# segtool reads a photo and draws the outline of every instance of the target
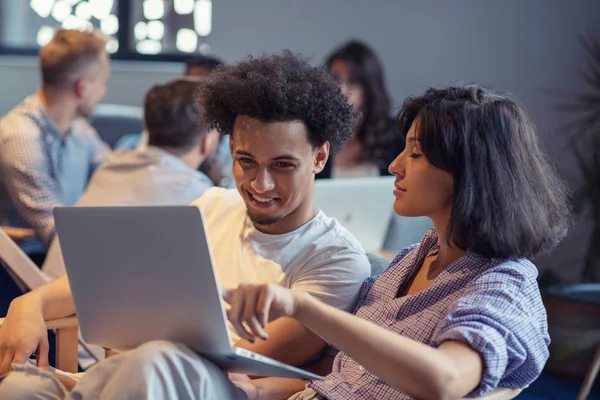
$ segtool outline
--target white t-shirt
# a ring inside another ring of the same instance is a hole
[[[328,217],[320,210],[311,221],[291,232],[278,235],[268,235],[257,230],[247,215],[244,202],[236,189],[211,188],[192,204],[201,208],[205,216],[208,239],[212,250],[217,277],[221,286],[232,289],[242,283],[259,283],[278,284],[284,287],[308,292],[313,296],[330,305],[348,311],[352,311],[360,288],[363,282],[370,274],[370,264],[364,251],[355,238],[334,219]],[[241,338],[230,328],[233,344]]]

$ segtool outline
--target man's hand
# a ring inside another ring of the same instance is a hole
[[[228,318],[241,337],[252,342],[256,336],[264,340],[268,339],[268,335],[264,328],[271,321],[281,317],[294,317],[303,297],[306,293],[289,290],[277,285],[257,285],[243,284],[234,289],[223,289],[223,298],[231,307],[227,312]]]
[[[258,389],[254,382],[248,375],[242,374],[232,373],[228,373],[229,379],[237,386],[244,391],[249,400],[253,400],[258,399]]]
[[[46,326],[42,312],[41,306],[31,297],[24,296],[13,300],[10,306],[5,320],[0,329],[0,374],[10,371],[12,363],[21,364],[25,363],[32,354],[36,354],[38,367],[45,368],[49,366],[48,357],[49,346]]]

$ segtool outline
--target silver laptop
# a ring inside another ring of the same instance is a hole
[[[386,235],[393,213],[394,198],[393,193],[395,176],[382,177],[338,179],[316,179],[313,194],[313,199],[317,208],[321,209],[327,216],[337,219],[359,242],[367,252],[376,252],[382,250]]]
[[[57,207],[54,211],[55,222],[83,339],[87,342],[117,350],[131,349],[151,340],[165,340],[182,343],[212,361],[224,370],[258,376],[276,376],[306,379],[323,379],[321,377],[246,350],[232,347],[219,285],[217,281],[201,211],[193,206],[146,206],[142,207]]]

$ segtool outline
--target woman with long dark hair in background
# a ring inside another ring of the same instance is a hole
[[[402,150],[404,146],[403,136],[399,134],[391,116],[391,101],[384,82],[384,76],[382,64],[374,51],[362,42],[352,40],[337,49],[326,59],[326,65],[331,75],[338,79],[342,91],[361,116],[354,129],[354,135],[345,145],[338,154],[331,158],[326,168],[318,177],[352,177],[388,175],[387,167],[390,163]]]

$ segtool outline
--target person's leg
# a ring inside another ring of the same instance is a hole
[[[310,388],[306,388],[303,392],[299,392],[290,397],[288,400],[327,400],[326,398],[320,395]]]
[[[27,400],[32,399],[59,400],[63,400],[67,398],[68,392],[58,379],[54,375],[51,371],[41,369],[27,363],[23,365],[14,365],[13,370],[0,380],[0,399],[5,400]]]
[[[227,375],[211,362],[196,354],[185,346],[163,341],[154,341],[143,345],[136,349],[108,358],[90,368],[74,388],[71,394],[76,398],[91,398],[95,396],[102,398],[142,398],[154,400],[167,399],[192,399],[197,400],[246,399],[245,393],[228,379]]]

